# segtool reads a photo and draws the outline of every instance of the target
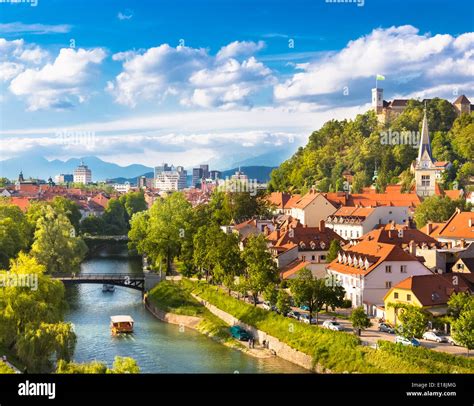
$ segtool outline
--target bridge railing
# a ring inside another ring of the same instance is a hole
[[[141,279],[145,279],[143,274],[119,273],[82,273],[84,274],[68,275],[55,275],[54,277],[57,279],[67,280],[72,279],[91,279],[95,280],[102,279],[109,279],[107,280],[116,279],[128,279],[132,280]]]

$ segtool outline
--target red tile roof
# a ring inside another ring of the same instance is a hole
[[[405,225],[393,224],[385,224],[387,225],[382,225],[359,238],[359,241],[371,241],[389,244],[397,245],[402,248],[407,248],[412,240],[418,246],[428,245],[429,246],[436,246],[439,244],[436,239],[417,229],[409,228]]]
[[[280,273],[280,277],[283,279],[287,279],[295,274],[302,269],[310,265],[310,263],[309,262],[298,259],[297,259],[281,269]]]
[[[357,260],[357,264],[353,264],[345,263],[338,258],[331,262],[327,267],[327,269],[348,274],[356,274],[367,275],[378,266],[385,261],[415,261],[419,262],[417,258],[404,251],[404,250],[396,245],[374,242],[376,241],[363,241],[358,244],[340,252],[341,256],[350,256],[353,260],[354,256]],[[359,259],[363,264],[359,264]]]
[[[456,211],[451,217],[438,232],[438,238],[470,239],[474,239],[474,212],[461,212],[460,210],[456,210]]]
[[[9,202],[14,205],[18,207],[24,212],[26,212],[28,209],[30,205],[30,199],[26,197],[11,197],[10,199],[9,197]]]
[[[404,289],[412,292],[423,306],[445,305],[453,293],[466,292],[474,293],[474,274],[447,273],[445,274],[439,274],[412,276],[395,285],[393,289]],[[456,284],[453,283],[454,277],[456,277]]]

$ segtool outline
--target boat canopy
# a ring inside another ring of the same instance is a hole
[[[114,316],[111,316],[111,322],[114,323],[133,323],[134,321],[131,316],[125,315],[118,315]]]

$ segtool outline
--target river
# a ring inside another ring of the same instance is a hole
[[[177,326],[161,322],[149,313],[143,306],[141,292],[132,289],[117,287],[115,292],[102,293],[102,285],[86,284],[67,287],[66,296],[69,306],[64,320],[74,323],[77,339],[77,344],[74,356],[75,362],[86,362],[94,360],[103,361],[111,366],[115,356],[130,356],[137,361],[143,373],[306,373],[306,370],[279,358],[258,359],[224,346],[197,332],[189,329],[181,329]],[[81,264],[81,273],[141,273],[141,264],[139,259],[128,257],[125,245],[113,244],[104,248]],[[132,316],[135,321],[134,335],[122,337],[111,337],[109,326],[110,315],[127,314]]]

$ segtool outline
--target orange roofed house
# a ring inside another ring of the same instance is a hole
[[[346,292],[346,298],[352,300],[352,307],[363,306],[368,315],[375,316],[383,316],[384,297],[390,289],[408,276],[423,275],[429,275],[433,273],[427,268],[415,257],[396,245],[381,243],[373,241],[364,241],[348,249],[339,252],[338,257],[327,266],[327,272],[329,276],[333,276],[344,288]]]
[[[450,273],[448,274],[437,274],[418,276],[410,276],[397,284],[384,296],[385,310],[385,317],[387,321],[393,324],[397,324],[397,310],[388,306],[389,303],[398,304],[407,304],[422,308],[437,316],[445,315],[447,311],[447,303],[452,293],[467,292],[471,294],[474,292],[474,275],[456,274]]]

